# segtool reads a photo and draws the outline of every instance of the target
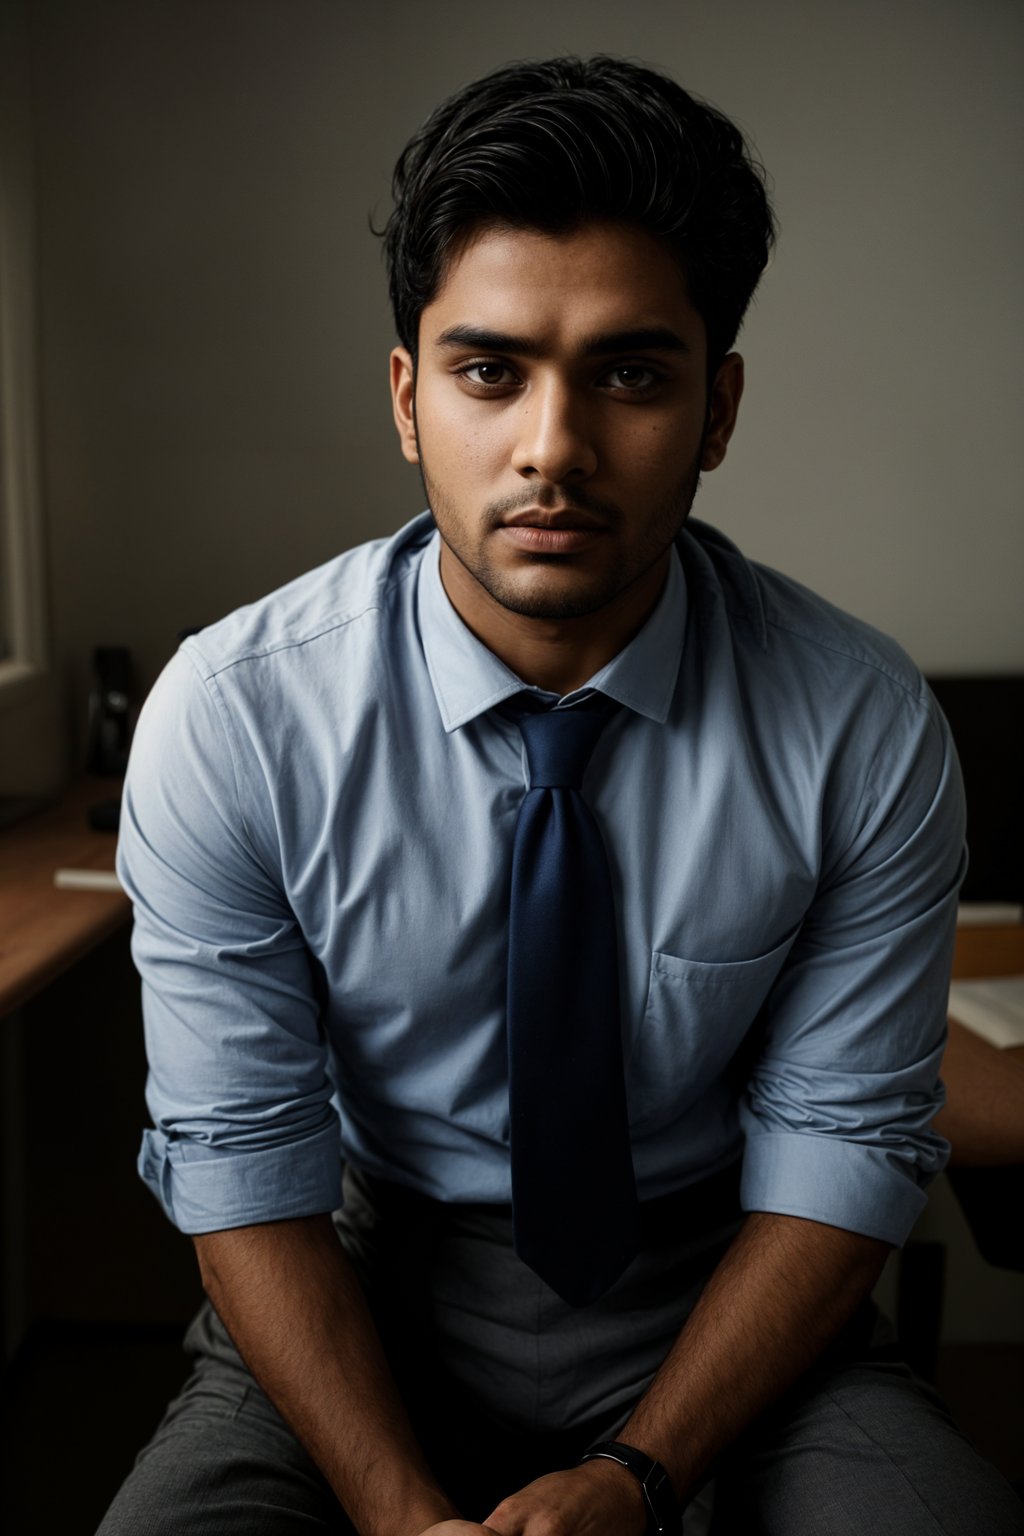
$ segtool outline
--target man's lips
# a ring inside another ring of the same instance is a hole
[[[589,512],[572,508],[551,511],[537,507],[533,507],[513,514],[503,519],[502,526],[511,528],[526,527],[553,530],[600,530],[606,528],[607,524]]]
[[[553,555],[574,553],[587,547],[607,530],[607,524],[591,513],[573,508],[554,510],[532,507],[512,514],[504,519],[500,530],[509,542],[528,552]]]

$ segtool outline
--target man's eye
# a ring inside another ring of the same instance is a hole
[[[495,361],[472,364],[460,370],[461,376],[473,384],[492,387],[508,382],[507,376],[511,378],[511,372],[505,364]]]
[[[605,378],[613,387],[632,392],[640,393],[655,386],[660,380],[660,376],[648,367],[637,364],[621,365],[610,370]]]

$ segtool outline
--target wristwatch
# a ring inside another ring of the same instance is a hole
[[[615,1441],[593,1444],[580,1459],[581,1463],[598,1458],[613,1460],[627,1468],[640,1483],[648,1518],[647,1529],[648,1536],[658,1536],[663,1533],[679,1536],[683,1529],[681,1512],[669,1476],[661,1464],[634,1447]]]

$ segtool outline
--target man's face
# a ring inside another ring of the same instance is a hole
[[[742,362],[734,353],[723,365],[708,397],[704,324],[689,300],[681,271],[665,245],[641,229],[594,222],[563,238],[508,227],[484,228],[453,259],[441,289],[420,317],[418,369],[401,347],[391,356],[395,414],[405,456],[419,465],[442,540],[442,577],[464,618],[499,608],[532,620],[563,621],[641,601],[645,617],[660,592],[672,544],[689,510],[701,470],[714,469],[724,456],[742,386]]]

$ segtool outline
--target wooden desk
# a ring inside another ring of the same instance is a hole
[[[86,819],[89,806],[117,797],[121,783],[117,779],[90,777],[74,783],[56,803],[0,832],[0,1017],[12,1012],[129,920],[132,907],[125,893],[63,890],[54,887],[54,872],[59,866],[113,871],[117,836],[91,830]]]
[[[1004,925],[966,925],[958,928],[952,972],[953,977],[958,980],[1024,974],[1024,923]]]
[[[75,783],[53,804],[0,831],[0,1185],[0,1351],[10,1361],[37,1316],[71,1321],[183,1325],[200,1300],[192,1248],[167,1222],[135,1173],[145,1076],[139,982],[128,953],[127,934],[132,904],[121,891],[58,890],[52,881],[57,867],[113,870],[117,836],[89,829],[88,808],[118,796],[120,780],[90,776]],[[87,1148],[83,1151],[83,1104],[101,1107],[88,1123]]]

